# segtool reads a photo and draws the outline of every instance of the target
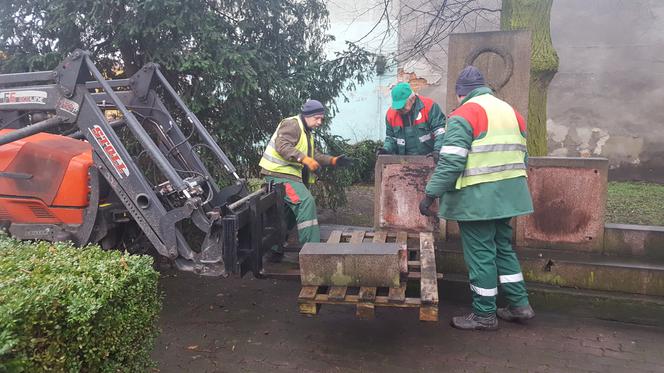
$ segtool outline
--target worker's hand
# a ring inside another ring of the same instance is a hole
[[[320,164],[313,158],[306,156],[302,158],[301,163],[305,165],[310,171],[315,172],[321,168]]]
[[[379,155],[388,154],[390,154],[387,150],[382,147],[378,147],[375,154],[376,156],[377,159]]]
[[[350,158],[345,155],[341,155],[332,159],[332,165],[338,167],[345,167],[350,166],[354,163],[354,159]]]
[[[431,157],[432,157],[434,162],[434,165],[437,165],[439,158],[439,152],[433,151],[426,156]]]
[[[430,196],[426,195],[424,199],[422,199],[419,205],[419,209],[421,214],[425,216],[433,216],[434,212],[430,210],[429,211],[430,206],[434,203],[435,197]]]

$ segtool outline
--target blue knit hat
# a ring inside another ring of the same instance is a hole
[[[457,96],[465,96],[473,90],[477,88],[485,86],[485,80],[482,74],[479,69],[471,65],[464,68],[459,75],[458,79],[457,79],[455,88]]]
[[[302,115],[306,117],[323,114],[325,113],[325,108],[322,104],[322,103],[316,100],[308,99],[304,104],[301,109]]]

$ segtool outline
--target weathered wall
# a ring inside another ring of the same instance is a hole
[[[609,158],[612,178],[628,178],[633,177],[664,181],[664,112],[664,17],[664,2],[657,0],[583,0],[556,0],[553,4],[551,24],[553,42],[560,58],[560,68],[549,89],[548,124],[549,150],[552,155],[574,156],[599,155]]]
[[[551,29],[553,42],[560,58],[560,68],[549,88],[548,101],[548,143],[550,156],[602,156],[610,159],[610,179],[640,179],[664,182],[664,104],[664,0],[554,0],[551,15]],[[425,56],[411,56],[401,61],[400,80],[413,79],[420,92],[433,98],[446,108],[447,54],[447,40],[443,40]],[[420,16],[407,18],[400,23],[399,51],[404,50],[418,40],[417,35],[428,23]],[[490,31],[498,30],[500,14],[488,12],[479,17],[474,15],[454,32]],[[500,0],[483,0],[479,2],[488,8],[500,7]]]

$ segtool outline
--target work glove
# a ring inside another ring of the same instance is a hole
[[[315,172],[321,168],[320,164],[313,158],[306,156],[302,158],[301,163],[305,165],[310,171]]]
[[[354,159],[350,158],[345,155],[339,155],[341,156],[334,157],[332,160],[332,165],[338,167],[345,167],[350,166],[354,163]]]
[[[419,205],[419,209],[421,214],[425,216],[433,216],[434,212],[430,210],[429,211],[430,206],[434,203],[435,197],[430,196],[426,195],[424,199],[422,199]]]
[[[432,157],[434,162],[434,165],[437,165],[439,158],[440,153],[435,151],[433,152],[432,152],[427,155],[428,157]]]
[[[381,147],[378,147],[375,154],[376,156],[377,159],[379,155],[386,154],[390,154],[387,150]]]

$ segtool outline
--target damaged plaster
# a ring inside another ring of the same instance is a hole
[[[619,167],[623,164],[638,165],[641,163],[641,155],[644,150],[644,138],[637,136],[611,135],[605,129],[586,127],[570,127],[556,123],[553,119],[548,119],[547,124],[548,146],[550,155],[556,156],[605,157],[609,158],[611,168]]]

